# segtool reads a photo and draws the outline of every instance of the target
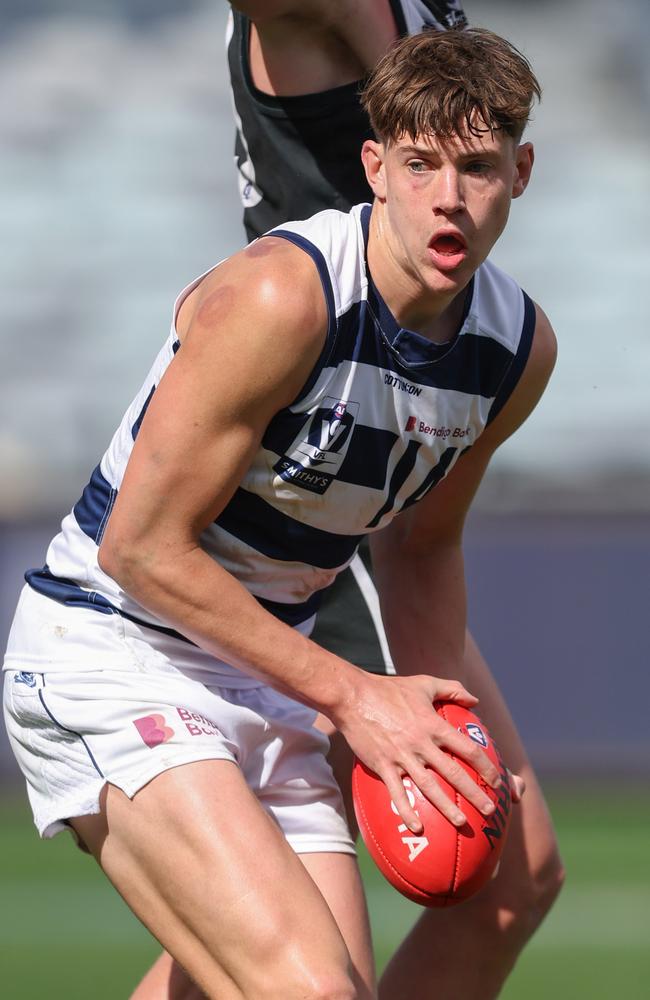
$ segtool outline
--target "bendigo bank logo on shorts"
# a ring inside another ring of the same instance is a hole
[[[220,731],[216,724],[208,718],[197,712],[193,712],[185,708],[177,707],[176,711],[183,722],[188,733],[192,736],[203,736],[220,735]]]
[[[153,714],[134,720],[134,724],[145,744],[152,748],[169,741],[176,731],[167,724],[167,720],[162,714]],[[182,722],[185,730],[191,736],[220,735],[220,731],[215,723],[201,714],[182,707],[176,707],[175,711]]]
[[[174,731],[171,727],[167,726],[164,716],[157,714],[153,714],[134,720],[134,725],[138,731],[144,743],[151,748],[155,747],[167,741],[174,735]]]
[[[322,406],[318,407],[289,449],[287,454],[281,457],[273,468],[281,479],[314,493],[324,494],[339,471],[349,448],[354,424],[358,416],[359,404],[353,401],[325,397]]]

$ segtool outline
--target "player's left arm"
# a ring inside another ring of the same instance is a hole
[[[523,424],[541,397],[551,374],[556,358],[556,341],[551,325],[540,307],[536,306],[536,326],[528,360],[518,383],[506,404],[465,455],[460,458],[448,476],[420,502],[395,518],[387,528],[371,536],[371,549],[383,619],[393,659],[400,674],[427,673],[454,678],[462,676],[466,621],[466,599],[462,541],[463,528],[467,513],[494,451]]]

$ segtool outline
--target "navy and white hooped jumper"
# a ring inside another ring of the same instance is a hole
[[[365,250],[371,207],[359,205],[349,213],[325,211],[304,222],[288,224],[273,232],[308,252],[318,268],[330,316],[326,344],[310,378],[293,404],[277,414],[268,425],[259,449],[229,504],[200,537],[204,550],[231,573],[272,613],[289,624],[308,626],[327,587],[352,558],[363,536],[384,527],[398,514],[425,496],[453,467],[507,400],[526,364],[535,325],[534,305],[513,280],[492,264],[486,261],[474,275],[461,331],[449,344],[437,345],[416,333],[400,328],[379,295],[367,271]],[[118,614],[169,634],[171,630],[132,599],[98,565],[97,554],[138,430],[160,378],[180,347],[174,322],[181,303],[201,279],[197,279],[177,299],[171,333],[81,496],[48,549],[46,567],[25,574],[32,588],[62,603]]]

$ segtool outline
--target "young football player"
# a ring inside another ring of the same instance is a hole
[[[461,541],[463,520],[492,453],[527,417],[543,391],[554,361],[555,343],[547,318],[511,279],[486,259],[532,172],[533,146],[520,140],[539,86],[526,61],[508,43],[487,31],[416,35],[392,48],[373,73],[363,98],[376,135],[363,145],[363,161],[374,204],[282,226],[198,279],[177,298],[171,334],[82,495],[48,550],[46,566],[28,573],[5,659],[6,721],[42,836],[69,825],[134,910],[205,996],[218,998],[369,998],[375,989],[365,905],[338,787],[326,762],[327,741],[312,725],[319,711],[387,785],[405,824],[420,829],[400,780],[407,772],[453,824],[464,823],[460,809],[441,795],[429,772],[435,769],[488,816],[492,807],[483,791],[443,751],[452,749],[492,785],[499,776],[480,749],[444,723],[431,707],[436,697],[473,705],[476,699],[455,678],[463,676],[465,616]],[[363,536],[371,536],[384,618],[399,676],[377,677],[313,643],[308,635],[321,594],[352,558]],[[485,720],[493,730],[500,702],[494,694]],[[509,913],[500,910],[498,932],[507,937]],[[385,996],[413,994],[407,981]]]

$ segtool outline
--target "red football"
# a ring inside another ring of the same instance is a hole
[[[404,895],[416,902],[429,907],[445,907],[461,902],[474,894],[490,880],[502,853],[510,819],[511,801],[508,773],[497,748],[481,720],[469,710],[449,702],[435,703],[435,708],[444,719],[479,745],[501,772],[502,782],[497,790],[491,789],[466,762],[455,758],[496,804],[496,811],[487,819],[439,775],[434,773],[439,784],[467,817],[467,824],[458,829],[435,808],[408,777],[403,778],[410,803],[415,807],[424,828],[420,836],[411,832],[399,817],[384,783],[357,759],[354,764],[352,780],[354,807],[361,834],[369,853],[387,880]]]

